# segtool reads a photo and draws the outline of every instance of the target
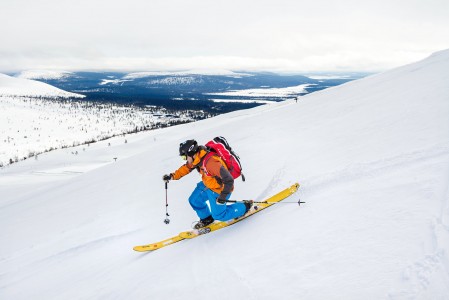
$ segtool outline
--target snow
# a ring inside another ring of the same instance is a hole
[[[132,81],[130,80],[113,79],[102,79],[102,81],[98,84],[102,85],[115,84],[115,85],[122,84],[128,81]]]
[[[26,70],[28,71],[23,71],[19,73],[16,77],[24,79],[44,79],[42,80],[62,79],[70,77],[74,75],[74,73],[66,71],[46,70]]]
[[[240,111],[193,123],[131,135],[126,145],[118,138],[93,144],[85,151],[75,148],[52,151],[35,160],[28,160],[0,169],[0,299],[296,299],[449,299],[449,88],[449,49],[435,54],[422,61],[304,96],[298,103],[291,100]],[[279,204],[233,226],[193,240],[185,241],[151,253],[141,254],[131,250],[134,245],[162,240],[188,228],[196,218],[186,199],[200,177],[193,173],[179,181],[170,182],[168,190],[170,225],[165,225],[165,191],[161,176],[176,169],[184,162],[177,156],[179,142],[193,137],[202,143],[217,135],[224,135],[241,157],[247,182],[237,180],[233,198],[261,200],[298,181],[301,189],[287,201],[295,201],[300,197],[305,205]],[[77,149],[82,154],[75,156],[69,153]]]
[[[307,93],[306,88],[316,84],[301,84],[301,85],[283,88],[259,88],[255,89],[233,90],[224,92],[216,93],[206,93],[209,95],[222,96],[245,97],[290,97],[295,96],[299,94],[303,94]]]
[[[41,153],[54,149],[86,144],[127,133],[165,126],[175,123],[194,121],[188,111],[171,113],[162,108],[143,108],[132,106],[126,106],[114,104],[100,104],[91,102],[59,101],[44,99],[33,99],[21,97],[8,97],[0,96],[0,109],[6,116],[0,120],[0,136],[2,137],[0,147],[0,166],[9,164],[11,159],[14,162],[28,158],[32,158]],[[121,141],[126,141],[125,136]]]
[[[74,101],[73,96],[80,98],[84,96],[63,91],[47,84],[31,80],[20,79],[0,74],[0,110],[4,116],[0,120],[0,167],[11,163],[30,158],[38,159],[35,156],[53,149],[62,148],[85,144],[132,132],[172,125],[181,122],[188,122],[207,115],[200,111],[178,111],[172,112],[162,108],[148,107],[142,108],[135,106],[127,105],[93,103],[85,100]],[[72,151],[76,155],[79,151]],[[121,140],[126,142],[126,137]]]
[[[0,95],[5,96],[16,96],[39,97],[46,97],[69,98],[82,98],[86,96],[78,94],[67,92],[42,82],[21,78],[17,78],[9,76],[4,74],[0,74]]]

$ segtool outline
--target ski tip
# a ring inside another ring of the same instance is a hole
[[[295,192],[299,189],[300,185],[299,183],[294,183],[289,189],[291,190],[289,191]]]

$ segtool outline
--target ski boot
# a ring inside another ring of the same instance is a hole
[[[250,210],[253,205],[254,201],[252,200],[243,200],[243,202],[245,206],[246,210],[244,214],[245,215]]]
[[[214,222],[214,218],[211,216],[208,217],[203,219],[202,219],[194,225],[193,229],[199,229],[207,226]]]

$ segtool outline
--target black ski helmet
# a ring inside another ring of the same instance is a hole
[[[198,143],[194,140],[188,140],[180,144],[179,149],[179,155],[181,156],[185,155],[188,156],[193,157],[194,154],[198,152]]]

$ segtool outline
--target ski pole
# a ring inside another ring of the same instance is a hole
[[[252,201],[253,203],[260,204],[290,204],[295,203],[299,205],[299,207],[302,203],[306,203],[300,200],[302,199],[300,199],[296,202],[292,202],[282,201],[278,202],[272,201],[262,201],[244,200],[226,200],[226,202],[231,203],[244,203],[244,201]]]
[[[168,181],[165,181],[166,198],[166,218],[164,219],[164,223],[168,225],[170,222],[168,211]]]

